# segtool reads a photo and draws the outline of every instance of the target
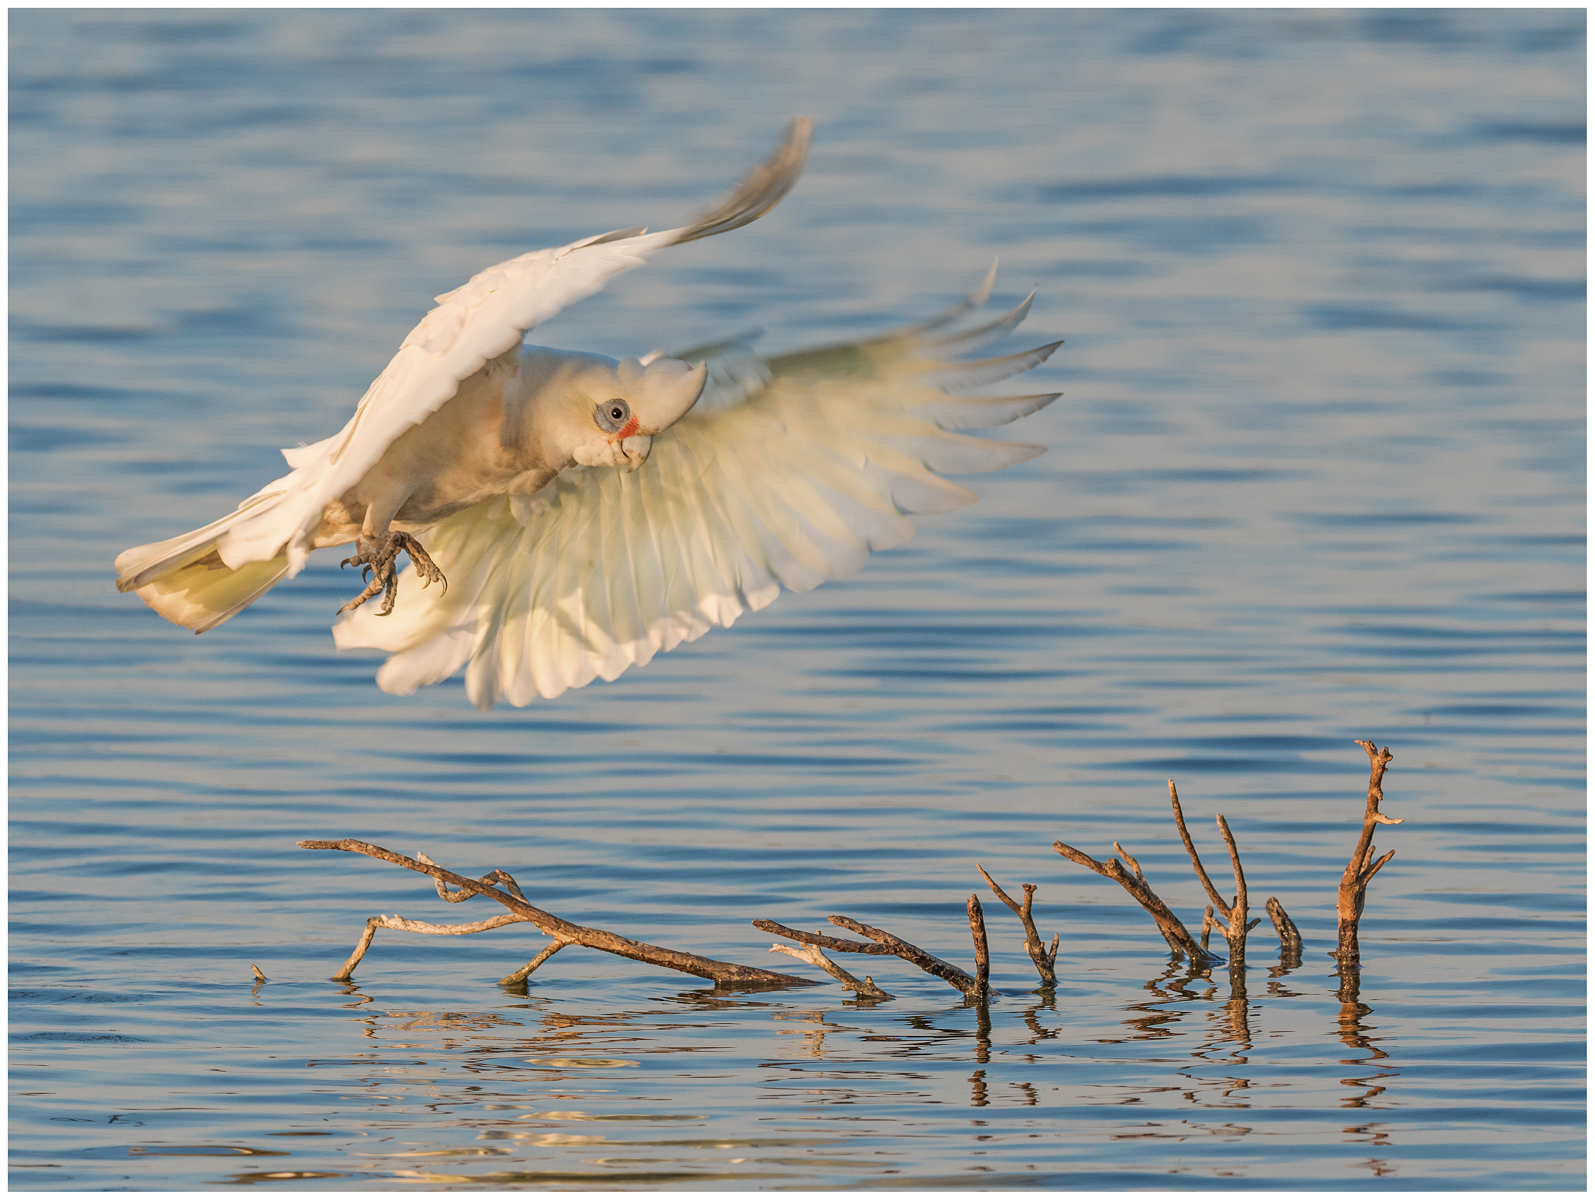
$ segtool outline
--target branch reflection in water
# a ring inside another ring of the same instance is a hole
[[[1278,1101],[1259,1102],[1276,1063],[1252,1064],[1257,1048],[1287,1034],[1303,1003],[1332,1007],[1324,1063],[1359,1068],[1339,1083],[1357,1089],[1338,1104],[1373,1110],[1391,1077],[1390,1048],[1374,1031],[1356,967],[1341,963],[1335,991],[1300,981],[1300,952],[1289,947],[1267,968],[1268,990],[1252,996],[1243,973],[1178,958],[1142,986],[1146,997],[1127,1006],[1120,1038],[1089,1037],[1089,1012],[1058,999],[1075,989],[993,989],[988,1000],[936,1003],[912,998],[913,1012],[851,1000],[797,1007],[794,993],[732,993],[708,988],[661,991],[650,1002],[606,1008],[513,988],[492,1008],[450,1011],[394,1005],[379,990],[344,984],[335,993],[370,1051],[338,1058],[345,1089],[379,1115],[357,1142],[343,1145],[352,1177],[439,1186],[588,1186],[603,1178],[631,1186],[660,1186],[689,1178],[757,1188],[788,1178],[796,1165],[887,1175],[913,1166],[900,1149],[874,1150],[912,1135],[902,1105],[937,1104],[1009,1116],[970,1118],[968,1137],[994,1154],[1022,1139],[1084,1136],[1085,1127],[1056,1121],[1066,1106],[1089,1125],[1100,1106],[1144,1105],[1146,1125],[1098,1131],[1113,1142],[1235,1141],[1269,1129],[1265,1123],[1201,1120],[1202,1109],[1255,1109],[1260,1119]],[[763,1044],[763,1091],[788,1099],[789,1116],[737,1137],[709,1134],[715,1118],[708,1110],[680,1111],[674,1097],[685,1080],[717,1078],[719,1058],[736,1038]],[[1157,1043],[1184,1047],[1185,1064],[1170,1072],[1166,1055],[1148,1061],[1136,1080],[1120,1069],[1135,1056],[1106,1056],[1093,1048]],[[419,1145],[403,1135],[420,1112],[444,1118],[468,1143]],[[1348,1143],[1389,1146],[1392,1126],[1361,1122],[1339,1133]],[[854,1123],[845,1140],[802,1127],[805,1119]],[[263,1183],[289,1178],[280,1172],[242,1172],[231,1183]],[[1395,1173],[1388,1159],[1369,1157],[1364,1168],[1379,1178]],[[502,1160],[505,1169],[475,1171],[468,1163]],[[1006,963],[1008,979],[1017,979],[1024,955]],[[1040,1125],[1013,1124],[1023,1112],[1035,1113]]]

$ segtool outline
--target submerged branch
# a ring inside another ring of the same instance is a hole
[[[1266,910],[1273,924],[1280,943],[1281,959],[1287,967],[1300,966],[1303,943],[1298,928],[1277,898],[1270,897],[1266,904]]]
[[[942,979],[968,997],[977,998],[984,994],[982,987],[977,979],[961,969],[892,934],[841,915],[831,915],[826,918],[833,924],[867,936],[891,953],[912,963],[928,973]]]
[[[452,904],[483,895],[509,910],[499,916],[466,924],[438,925],[386,914],[369,918],[355,949],[332,978],[346,982],[367,953],[379,928],[443,936],[465,935],[517,924],[532,924],[552,940],[548,946],[500,984],[520,987],[548,959],[567,946],[578,945],[729,985],[779,987],[812,985],[812,980],[639,942],[605,930],[578,925],[530,904],[512,875],[496,868],[476,880],[446,869],[422,853],[413,858],[355,839],[300,841],[300,847],[363,854],[431,877],[440,899]],[[1167,784],[1176,828],[1207,899],[1199,942],[1153,889],[1137,859],[1114,841],[1117,857],[1100,861],[1061,841],[1052,843],[1057,854],[1119,884],[1152,917],[1174,956],[1188,958],[1191,972],[1205,974],[1218,956],[1207,951],[1212,930],[1222,931],[1228,944],[1232,996],[1244,1008],[1247,935],[1262,919],[1249,919],[1248,884],[1236,838],[1222,813],[1215,817],[1231,863],[1235,891],[1227,901],[1214,885],[1190,834],[1174,780]],[[796,945],[774,945],[770,949],[818,967],[862,999],[892,999],[869,975],[860,980],[831,959],[825,951],[901,958],[983,1005],[991,994],[991,958],[984,912],[978,895],[972,894],[964,905],[974,949],[973,974],[889,932],[840,914],[828,917],[831,924],[868,940],[855,940],[792,928],[762,917],[752,925]],[[1372,840],[1377,825],[1401,822],[1380,812],[1383,778],[1393,755],[1371,742],[1359,742],[1370,759],[1370,778],[1362,829],[1340,881],[1337,899],[1338,943],[1335,951],[1343,981],[1355,976],[1359,957],[1358,928],[1369,884],[1395,853],[1378,854]],[[1025,948],[1040,978],[1044,996],[1055,987],[1060,934],[1044,945],[1033,918],[1036,884],[1022,883],[1023,901],[1016,900],[977,862],[975,867],[995,897],[1021,920]],[[1302,934],[1277,898],[1270,896],[1265,907],[1281,945],[1281,972],[1301,965]],[[257,986],[265,979],[255,967]]]
[[[1366,899],[1366,888],[1376,874],[1394,855],[1393,849],[1374,862],[1376,850],[1372,840],[1377,825],[1400,824],[1402,820],[1382,813],[1379,807],[1383,799],[1382,780],[1393,757],[1388,747],[1379,750],[1375,742],[1358,740],[1357,744],[1363,747],[1370,760],[1370,775],[1363,824],[1356,846],[1342,875],[1337,896],[1338,938],[1333,955],[1342,966],[1354,968],[1360,961],[1359,926]]]
[[[726,984],[762,986],[813,986],[811,980],[767,970],[714,960],[688,953],[639,942],[608,931],[577,925],[559,918],[485,882],[460,875],[434,863],[411,858],[357,839],[313,840],[299,841],[301,848],[338,850],[380,859],[433,877],[440,885],[447,883],[472,895],[483,895],[503,905],[515,916],[510,920],[499,919],[501,924],[527,921],[561,943],[578,945]],[[369,922],[366,933],[346,969],[350,972],[368,947],[376,929]]]
[[[1099,862],[1083,852],[1058,840],[1053,843],[1054,850],[1066,858],[1120,884],[1151,916],[1174,954],[1187,956],[1194,964],[1210,961],[1215,958],[1200,946],[1179,919],[1153,890],[1137,866],[1133,875],[1122,863],[1112,860]],[[1133,864],[1132,859],[1121,850],[1120,854]]]
[[[526,980],[544,963],[562,948],[573,943],[565,941],[556,940],[546,947],[540,953],[518,970],[498,981],[501,987],[514,987],[524,985]]]
[[[860,999],[877,1000],[889,1000],[895,997],[877,986],[867,974],[862,982],[828,957],[818,945],[802,943],[792,947],[776,943],[771,946],[770,952],[785,954],[809,963],[835,977],[845,990],[853,991]]]
[[[1038,972],[1043,988],[1055,987],[1057,981],[1054,967],[1059,945],[1060,935],[1055,934],[1049,950],[1043,943],[1035,925],[1032,915],[1033,898],[1038,885],[1027,883],[1021,885],[1024,895],[1023,904],[1016,903],[992,878],[978,862],[977,870],[999,900],[1020,918],[1025,932],[1024,945]]]
[[[1214,910],[1227,921],[1230,916],[1230,906],[1222,897],[1213,884],[1199,856],[1187,827],[1174,779],[1169,779],[1168,787],[1175,823],[1199,881],[1212,902]]]
[[[969,998],[982,999],[988,994],[987,975],[982,973],[981,962],[985,954],[983,918],[979,911],[978,899],[973,898],[967,910],[976,947],[977,975],[973,977],[963,970],[892,934],[842,915],[832,915],[827,918],[832,924],[869,937],[871,942],[857,942],[817,933],[810,934],[762,917],[751,922],[756,928],[796,942],[805,947],[822,948],[843,952],[879,955],[894,955],[945,981]],[[989,959],[985,970],[989,974]],[[794,953],[788,949],[781,952]]]
[[[974,946],[976,997],[984,1000],[989,993],[990,962],[989,949],[982,908],[977,895],[972,893],[967,900],[966,909]]]

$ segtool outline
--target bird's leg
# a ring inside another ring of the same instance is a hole
[[[408,555],[425,588],[435,581],[441,583],[446,593],[447,580],[416,538],[408,534],[392,530],[367,536],[363,533],[356,537],[356,554],[342,561],[341,566],[360,565],[368,581],[362,593],[340,608],[340,613],[356,609],[380,593],[384,593],[384,604],[377,615],[388,615],[392,611],[397,595],[398,581],[397,556],[402,551]]]

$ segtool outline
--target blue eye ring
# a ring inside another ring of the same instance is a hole
[[[618,397],[601,402],[595,406],[594,418],[599,427],[610,433],[616,433],[623,429],[631,419],[631,412],[628,402]]]

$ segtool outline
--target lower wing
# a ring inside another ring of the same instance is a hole
[[[450,579],[446,594],[423,588],[407,568],[393,613],[381,618],[369,607],[347,614],[333,626],[338,648],[373,647],[391,652],[376,681],[388,693],[409,694],[466,666],[467,695],[484,711],[502,698],[519,707],[622,672],[774,601],[782,586],[800,592],[858,569],[871,552],[897,545],[913,536],[908,514],[949,511],[977,497],[941,475],[995,470],[1040,455],[1042,447],[970,437],[951,431],[1005,424],[1049,404],[1057,394],[985,398],[950,395],[946,387],[975,386],[1029,369],[1049,356],[1058,343],[1002,358],[949,363],[948,356],[1008,332],[1022,320],[1030,302],[976,330],[944,335],[943,329],[986,298],[991,276],[979,290],[940,318],[883,338],[767,359],[744,358],[713,374],[721,389],[655,441],[649,461],[633,474],[609,468],[570,470],[534,497],[498,497],[445,519],[424,535],[428,551]]]

